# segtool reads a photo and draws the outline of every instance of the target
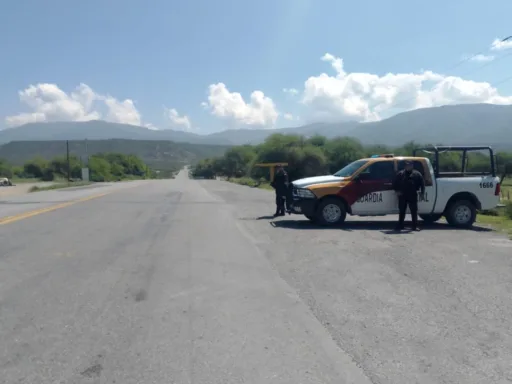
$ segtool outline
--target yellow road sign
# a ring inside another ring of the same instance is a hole
[[[276,166],[288,166],[288,163],[283,162],[279,162],[277,163],[259,163],[255,164],[255,166],[262,167],[266,167],[270,168],[270,179],[271,183],[274,179],[275,169]]]

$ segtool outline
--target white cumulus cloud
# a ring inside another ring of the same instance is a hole
[[[481,62],[488,62],[494,60],[495,57],[491,55],[488,55],[478,54],[473,56],[469,59],[472,61]]]
[[[177,110],[173,108],[171,109],[165,108],[165,117],[170,121],[171,125],[172,128],[183,129],[181,130],[189,131],[192,129],[192,125],[190,120],[188,116],[184,115],[180,116]]]
[[[335,120],[348,119],[362,121],[378,120],[399,111],[458,103],[482,103],[505,104],[512,103],[512,97],[501,96],[497,90],[488,83],[468,80],[453,76],[447,76],[429,71],[424,71],[417,73],[389,73],[382,76],[369,73],[345,72],[344,63],[342,59],[327,53],[320,59],[331,64],[335,74],[323,73],[317,76],[311,76],[305,81],[301,101],[307,108],[307,117],[312,120]]]
[[[40,83],[36,85],[31,85],[18,93],[20,100],[30,111],[6,117],[5,121],[7,126],[18,126],[26,123],[35,122],[76,121],[85,121],[102,119],[107,121],[137,125],[142,125],[141,116],[131,99],[121,101],[109,95],[98,94],[92,88],[85,84],[80,84],[74,91],[67,93],[54,84],[46,83]],[[107,113],[102,113],[103,109]]]
[[[141,125],[141,116],[139,112],[136,108],[132,100],[128,99],[120,101],[110,96],[105,97],[100,95],[99,100],[103,101],[106,105],[108,110],[105,120],[107,121],[130,124],[135,125]]]
[[[283,88],[283,92],[287,94],[289,94],[293,96],[297,95],[300,92],[297,89],[293,88]]]
[[[272,99],[264,95],[262,91],[257,90],[251,93],[249,103],[245,102],[240,93],[236,92],[230,92],[224,83],[218,83],[209,85],[209,93],[207,102],[202,103],[203,107],[209,109],[213,115],[222,118],[229,119],[240,125],[270,128],[274,126],[279,114]]]
[[[496,39],[492,42],[491,46],[491,50],[498,51],[512,48],[512,35],[510,38],[502,39]]]

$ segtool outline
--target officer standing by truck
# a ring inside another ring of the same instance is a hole
[[[275,190],[276,196],[276,212],[273,216],[285,216],[285,206],[286,198],[288,194],[288,188],[289,184],[288,175],[284,169],[282,165],[277,165],[275,175],[271,185]]]
[[[412,221],[412,229],[417,232],[419,229],[417,225],[418,211],[418,191],[421,191],[421,196],[424,196],[425,188],[425,183],[422,174],[414,169],[412,161],[406,159],[405,164],[405,169],[398,172],[394,181],[394,185],[393,186],[398,196],[399,206],[399,222],[396,229],[400,230],[404,229],[404,223],[407,207],[409,207]]]

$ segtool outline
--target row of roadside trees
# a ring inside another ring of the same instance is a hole
[[[236,178],[247,177],[258,180],[268,179],[268,170],[254,166],[258,163],[288,162],[287,170],[292,181],[300,178],[325,174],[332,174],[355,160],[376,154],[391,153],[398,155],[412,155],[412,150],[419,146],[412,142],[400,147],[392,148],[381,146],[364,146],[357,140],[346,137],[328,139],[322,136],[315,136],[310,138],[294,135],[275,134],[270,136],[260,145],[248,145],[232,147],[221,157],[202,160],[192,169],[192,177],[213,178],[217,176],[223,176],[229,178]],[[469,155],[468,166],[468,171],[482,171],[490,168],[489,156],[482,153],[473,153]],[[461,159],[459,153],[452,152],[441,155],[440,167],[445,171],[455,171],[460,170]],[[500,176],[504,178],[506,174],[512,172],[512,153],[502,152],[497,155],[498,161],[497,165]]]
[[[37,157],[27,162],[21,166],[14,166],[7,163],[6,161],[0,160],[0,176],[9,178],[30,179],[34,178],[44,181],[51,181],[68,177],[68,168],[70,179],[80,179],[83,165],[79,158],[75,156],[70,156],[68,165],[68,159],[64,156],[60,156],[49,160]],[[90,156],[88,166],[91,181],[99,182],[116,181],[141,178],[151,178],[155,177],[146,164],[137,156],[117,153],[102,153]]]

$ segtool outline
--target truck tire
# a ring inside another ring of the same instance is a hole
[[[316,222],[323,226],[334,226],[342,224],[345,220],[346,216],[346,210],[345,206],[341,200],[334,198],[326,198],[318,205],[316,213]]]
[[[424,222],[429,224],[437,222],[438,220],[442,218],[443,215],[441,214],[425,214],[421,215],[421,213],[419,216]]]
[[[461,228],[470,228],[475,222],[477,213],[475,205],[471,201],[467,200],[458,200],[451,203],[449,207],[447,208],[445,217],[450,225]]]

